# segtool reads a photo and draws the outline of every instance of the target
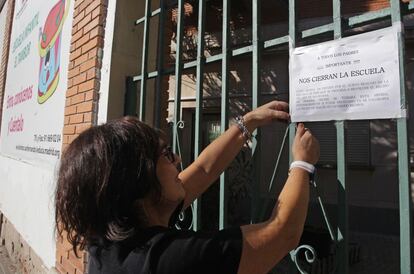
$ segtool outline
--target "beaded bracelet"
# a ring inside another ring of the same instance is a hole
[[[235,119],[236,123],[238,127],[242,133],[242,134],[246,139],[246,141],[251,141],[252,139],[252,135],[248,130],[245,123],[243,116],[237,116]]]

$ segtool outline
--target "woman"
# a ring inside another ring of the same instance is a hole
[[[266,273],[291,250],[297,245],[302,232],[307,210],[309,187],[309,169],[319,159],[319,143],[303,125],[299,124],[292,149],[294,160],[290,173],[270,219],[266,222],[228,229],[211,234],[200,232],[174,230],[169,224],[174,221],[177,213],[187,207],[211,185],[234,158],[255,129],[276,120],[289,121],[288,104],[276,100],[248,113],[205,149],[191,165],[181,172],[176,169],[181,160],[171,150],[161,133],[132,117],[126,117],[86,130],[67,148],[62,158],[56,192],[56,216],[57,230],[60,236],[65,232],[75,251],[81,249],[88,248],[90,256],[88,273],[237,273],[241,274]]]

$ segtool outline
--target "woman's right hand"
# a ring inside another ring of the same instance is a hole
[[[261,106],[254,110],[253,110],[245,115],[244,118],[246,126],[251,134],[256,128],[269,124],[273,121],[288,121],[290,118],[289,111],[289,107],[288,103],[281,101],[277,101],[275,100]]]
[[[309,130],[305,128],[303,123],[299,123],[297,127],[297,131],[292,147],[293,161],[304,161],[314,165],[318,162],[320,154],[320,148],[318,140],[315,138]]]

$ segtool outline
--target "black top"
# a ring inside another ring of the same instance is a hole
[[[196,273],[207,274],[228,274],[237,273],[241,255],[242,243],[242,236],[240,228],[223,230],[215,233],[208,233],[189,231],[185,231],[162,227],[154,227],[140,230],[132,237],[120,242],[112,244],[110,247],[103,249],[96,246],[90,246],[89,251],[90,257],[88,274],[110,274],[118,273],[151,274],[192,274]]]

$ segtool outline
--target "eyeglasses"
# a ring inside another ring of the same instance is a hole
[[[174,163],[176,160],[176,156],[174,152],[173,153],[172,148],[171,146],[167,146],[161,151],[161,155],[162,155],[168,159],[171,163]]]

